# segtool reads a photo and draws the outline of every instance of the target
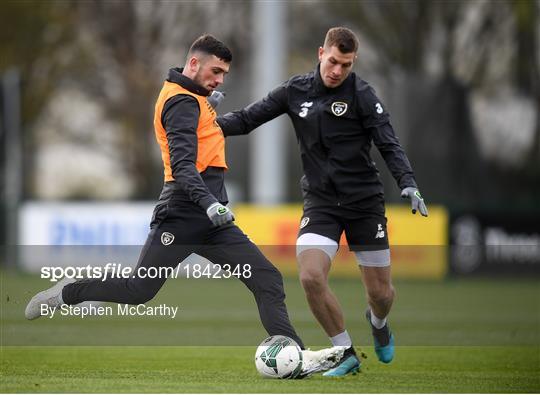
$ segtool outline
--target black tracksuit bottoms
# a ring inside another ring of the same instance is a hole
[[[64,302],[71,305],[87,301],[103,301],[130,304],[141,304],[149,301],[157,294],[167,278],[152,278],[138,276],[138,267],[164,267],[173,269],[189,255],[195,253],[206,258],[215,264],[228,268],[231,272],[239,265],[241,270],[246,263],[251,266],[251,276],[238,277],[254,295],[262,323],[269,335],[285,335],[295,340],[303,350],[304,345],[292,326],[287,312],[283,282],[281,274],[261,252],[235,224],[229,224],[218,227],[213,226],[203,209],[191,202],[168,202],[156,206],[150,227],[150,232],[141,252],[134,274],[128,278],[86,279],[75,282],[64,287],[62,295]]]

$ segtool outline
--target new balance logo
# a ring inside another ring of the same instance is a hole
[[[301,109],[301,110],[298,115],[301,117],[306,117],[308,113],[309,109],[313,104],[313,102],[305,102],[300,105]]]
[[[378,228],[377,232],[375,236],[376,240],[378,238],[384,238],[385,236],[385,231],[383,229],[382,224],[378,224]]]

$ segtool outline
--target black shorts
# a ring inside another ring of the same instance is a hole
[[[304,209],[298,236],[308,233],[313,233],[327,237],[339,243],[342,233],[345,232],[346,238],[351,251],[374,251],[388,249],[389,247],[387,231],[387,219],[385,216],[385,208],[383,199],[376,198],[369,207],[356,208],[351,206],[321,205],[312,206]]]

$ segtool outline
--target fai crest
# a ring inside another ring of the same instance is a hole
[[[167,232],[163,232],[161,236],[161,240],[162,244],[166,246],[172,244],[172,243],[174,240],[174,235],[171,233]]]
[[[342,116],[346,112],[348,107],[347,103],[341,102],[334,102],[333,104],[332,102],[331,109],[332,113],[337,116]]]
[[[304,228],[309,222],[310,218],[309,217],[305,217],[301,219],[300,229]]]

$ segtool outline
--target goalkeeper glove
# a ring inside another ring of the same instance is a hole
[[[219,226],[230,223],[234,220],[234,216],[232,212],[229,208],[225,206],[220,203],[216,202],[209,206],[206,211],[208,216],[210,220],[214,226]]]
[[[428,211],[423,199],[418,189],[413,187],[407,187],[402,190],[401,195],[402,198],[408,198],[411,200],[412,210],[413,215],[419,210],[421,215],[427,217],[428,215]]]
[[[217,108],[220,103],[225,97],[225,93],[220,91],[214,90],[211,95],[207,97],[207,99],[211,106],[215,109]]]

